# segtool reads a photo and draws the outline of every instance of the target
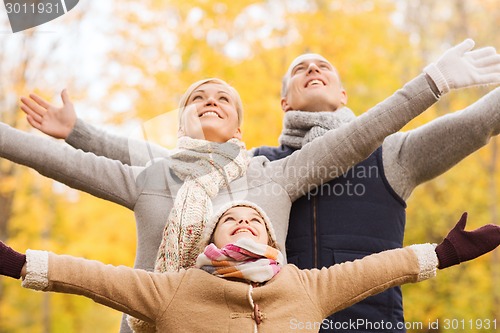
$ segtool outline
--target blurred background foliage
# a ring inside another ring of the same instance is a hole
[[[6,14],[0,14],[0,121],[39,134],[28,126],[19,107],[19,96],[34,92],[60,104],[59,92],[67,86],[76,106],[79,117],[118,134],[142,136],[141,128],[145,128],[148,138],[171,148],[175,143],[175,110],[180,94],[195,80],[212,76],[224,78],[240,92],[245,106],[244,137],[248,148],[264,145],[277,145],[282,119],[279,91],[282,77],[292,59],[303,52],[320,52],[338,68],[349,97],[348,104],[358,116],[394,92],[446,49],[468,37],[474,38],[478,46],[490,45],[500,48],[500,7],[497,0],[377,0],[273,0],[261,1],[199,0],[81,1],[76,8],[57,20],[21,33],[11,34]],[[136,238],[133,214],[125,208],[70,189],[41,176],[31,170],[0,159],[0,238],[18,250],[43,249],[95,259],[116,265],[133,265]],[[488,223],[499,223],[500,186],[499,139],[495,138],[485,147],[467,158],[447,173],[417,188],[408,202],[405,244],[440,241],[465,209],[469,212],[470,229]],[[440,273],[437,279],[403,287],[406,321],[424,323],[423,327],[408,332],[428,332],[427,322],[449,319],[466,320],[487,319],[500,321],[500,255],[497,251],[478,260]],[[0,332],[118,332],[121,314],[79,297],[31,292],[20,288],[18,281],[2,278],[0,282]],[[491,89],[482,87],[450,93],[430,110],[410,123],[404,130],[414,128],[444,114],[464,108]],[[479,328],[472,325],[439,332],[494,332],[498,330]]]

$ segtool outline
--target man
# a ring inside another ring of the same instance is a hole
[[[288,262],[295,264],[302,269],[328,267],[337,263],[354,260],[375,252],[401,247],[404,235],[406,201],[416,186],[443,173],[467,156],[486,144],[491,137],[500,134],[500,87],[467,109],[444,116],[416,129],[404,133],[400,132],[387,137],[381,146],[370,157],[347,172],[341,177],[324,184],[321,188],[315,189],[295,202],[292,207],[286,246]],[[316,54],[303,54],[293,61],[283,79],[281,106],[285,113],[283,130],[279,139],[280,147],[261,147],[254,150],[254,155],[263,155],[272,160],[284,158],[326,132],[339,127],[356,117],[347,106],[347,94],[341,83],[337,70],[323,56]],[[405,332],[401,290],[398,286],[335,314],[322,324],[325,331],[346,332],[373,332],[375,327],[385,328],[387,332]]]

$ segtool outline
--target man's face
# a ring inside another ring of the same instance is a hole
[[[319,111],[334,111],[347,103],[347,96],[346,92],[342,87],[337,71],[325,58],[317,54],[305,54],[295,59],[292,63],[287,73],[289,76],[287,87],[287,91],[281,102],[283,111],[295,110],[312,112]]]

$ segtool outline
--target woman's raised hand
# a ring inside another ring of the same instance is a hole
[[[61,108],[49,103],[35,94],[30,94],[29,97],[21,97],[21,108],[26,114],[26,118],[30,125],[46,134],[59,139],[66,139],[73,129],[77,118],[73,104],[70,99],[67,91],[65,88],[61,93],[63,105]]]

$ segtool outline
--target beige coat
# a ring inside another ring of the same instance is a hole
[[[317,270],[299,270],[296,266],[287,265],[272,279],[262,286],[253,287],[245,282],[223,279],[196,268],[174,273],[153,273],[121,266],[116,267],[93,261],[39,251],[27,250],[27,274],[22,286],[34,289],[82,295],[102,304],[155,324],[158,332],[264,332],[317,331],[324,318],[369,296],[394,286],[422,280],[435,275],[437,260],[433,245],[425,244],[375,254],[353,262],[349,262]],[[255,303],[258,307],[261,323],[257,325],[255,319]]]

